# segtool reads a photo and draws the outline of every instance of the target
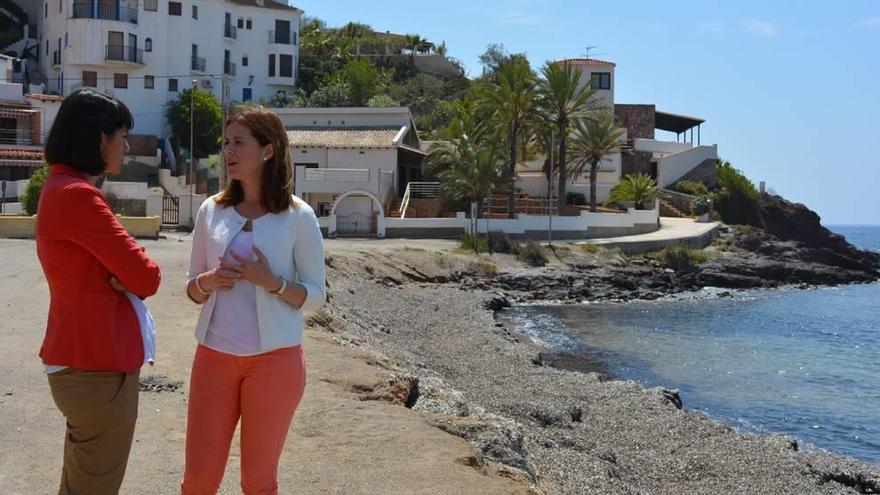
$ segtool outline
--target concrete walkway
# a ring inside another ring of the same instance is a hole
[[[577,242],[577,244],[593,244],[621,249],[625,254],[636,254],[659,250],[671,245],[682,245],[694,248],[703,248],[708,246],[717,235],[720,222],[709,222],[705,223],[697,222],[690,218],[682,218],[660,217],[661,226],[659,230],[644,234],[599,239]]]

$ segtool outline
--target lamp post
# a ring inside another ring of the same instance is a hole
[[[549,156],[550,160],[548,187],[548,246],[552,247],[552,224],[554,201],[553,202],[554,166],[554,158],[555,134],[551,129],[550,150]]]

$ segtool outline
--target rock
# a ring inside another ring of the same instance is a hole
[[[511,305],[510,301],[506,297],[500,296],[495,296],[489,300],[484,303],[484,307],[489,310],[495,312],[502,310],[502,309],[510,307]]]

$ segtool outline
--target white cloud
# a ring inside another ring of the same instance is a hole
[[[779,31],[778,27],[769,21],[763,20],[756,18],[750,18],[743,21],[742,26],[747,31],[758,36],[767,38],[775,36]]]
[[[856,24],[857,28],[872,29],[880,29],[880,17],[876,17],[872,18],[864,18],[859,20]]]

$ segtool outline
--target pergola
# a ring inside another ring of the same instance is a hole
[[[683,139],[687,143],[687,131],[690,131],[690,142],[693,143],[693,132],[695,127],[697,130],[697,145],[700,145],[700,125],[706,121],[699,118],[665,112],[655,111],[655,129],[658,129],[676,133],[676,141],[679,142],[684,134]]]

